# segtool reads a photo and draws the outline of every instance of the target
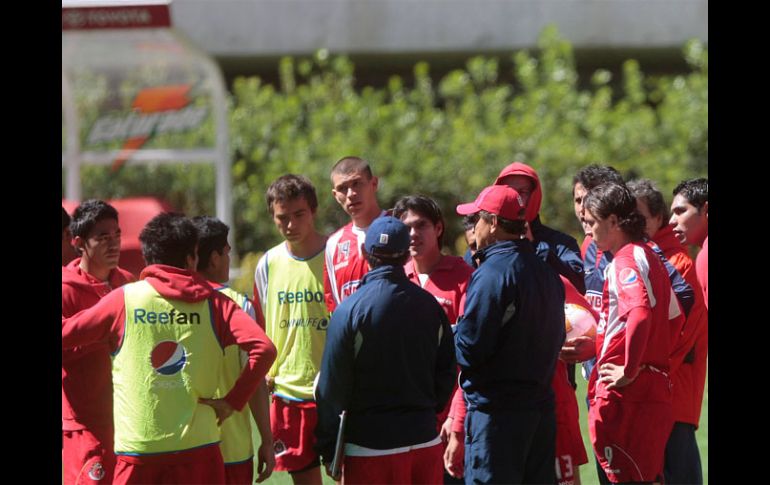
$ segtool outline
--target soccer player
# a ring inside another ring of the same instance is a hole
[[[583,265],[579,247],[576,240],[568,235],[544,225],[540,220],[539,215],[542,199],[542,188],[537,173],[532,167],[520,162],[513,162],[502,169],[495,182],[496,185],[507,185],[518,192],[526,207],[525,218],[528,222],[527,237],[535,246],[536,254],[569,282],[569,286],[576,287],[578,292],[585,292]],[[576,385],[574,378],[574,360],[565,366],[560,361],[556,373],[565,373],[564,377],[570,384],[570,388],[562,386],[562,375],[554,376],[554,390],[557,394],[556,398],[557,430],[557,475],[563,478],[562,483],[567,484],[580,483],[578,465],[588,462],[581,435],[572,431],[579,428],[577,409],[567,409],[576,401],[574,397]],[[461,431],[461,424],[464,413],[462,409],[463,403],[461,399],[454,399],[451,415],[455,417],[455,429]]]
[[[604,272],[613,255],[598,250],[593,240],[590,226],[586,223],[584,218],[583,199],[589,190],[605,182],[624,184],[623,178],[617,170],[610,166],[602,166],[591,164],[579,170],[573,178],[573,207],[577,219],[583,229],[585,237],[581,246],[581,253],[584,265],[585,293],[585,298],[595,312],[599,313],[602,308],[602,296],[604,288]],[[595,363],[595,339],[588,336],[580,336],[566,341],[559,357],[566,362],[582,362],[583,378],[588,379]]]
[[[270,476],[275,465],[266,384],[262,381],[249,402],[249,407],[234,413],[222,423],[220,447],[225,467],[226,484],[241,484],[250,485],[253,481],[254,466],[251,427],[252,412],[261,438],[260,447],[258,451],[257,482],[262,482]],[[256,322],[255,310],[249,298],[226,285],[229,278],[231,248],[228,242],[229,227],[217,218],[206,216],[199,216],[192,219],[198,231],[199,238],[197,271],[205,278],[214,289],[223,293],[237,303]],[[221,374],[219,387],[216,397],[223,397],[233,386],[242,371],[242,361],[248,357],[237,345],[231,345],[225,348],[225,359]]]
[[[468,247],[463,259],[469,266],[474,267],[476,266],[473,261],[473,257],[477,250],[475,235],[474,231],[476,220],[475,216],[465,216],[462,221],[464,232],[464,237]]]
[[[673,191],[674,197],[671,208],[672,215],[670,221],[674,232],[681,243],[703,248],[696,258],[696,270],[704,298],[705,305],[708,309],[708,180],[704,178],[699,178],[681,182]]]
[[[404,196],[396,202],[393,211],[393,217],[399,218],[409,229],[410,238],[409,247],[410,258],[404,266],[405,273],[410,280],[432,294],[444,310],[451,325],[455,324],[461,312],[461,304],[469,278],[474,270],[459,257],[442,254],[441,250],[445,224],[440,208],[433,199],[420,195]]]
[[[665,476],[667,483],[703,484],[701,462],[695,434],[699,423],[707,369],[708,329],[707,290],[702,291],[696,291],[696,302],[688,317],[674,353],[672,365],[682,364],[673,373],[673,400],[674,426],[666,447]],[[675,188],[671,219],[659,191],[651,190],[635,192],[640,209],[647,208],[651,218],[660,228],[653,238],[664,251],[672,262],[694,288],[699,286],[698,261],[705,261],[704,250],[699,253],[694,265],[682,243],[703,240],[705,250],[707,238],[708,185],[706,179],[696,179],[681,183]]]
[[[442,484],[442,448],[436,424],[436,414],[444,409],[452,391],[456,376],[456,367],[452,345],[452,332],[445,313],[433,296],[407,279],[403,266],[409,256],[410,235],[407,226],[393,216],[378,217],[370,226],[365,237],[365,253],[371,269],[364,277],[357,292],[342,302],[332,316],[317,389],[319,420],[316,430],[318,448],[328,472],[334,454],[341,411],[347,410],[342,483],[413,483]]]
[[[351,221],[330,236],[326,244],[324,275],[324,294],[328,311],[332,313],[339,303],[356,291],[362,278],[368,270],[367,263],[361,251],[367,228],[374,219],[384,214],[379,205],[376,195],[379,179],[373,175],[369,162],[358,157],[347,156],[336,162],[331,171],[332,193],[336,201],[350,217]]]
[[[540,221],[539,212],[542,200],[542,189],[537,172],[530,166],[520,162],[513,162],[501,170],[495,182],[496,185],[506,185],[516,190],[521,197],[526,208],[525,217],[528,223],[528,229],[527,236],[533,243],[538,256],[571,282],[581,293],[585,293],[584,269],[579,246],[574,238],[560,231],[551,228],[545,225]]]
[[[612,252],[613,258],[608,266],[600,321],[597,329],[596,348],[597,360],[589,381],[589,428],[595,455],[601,466],[599,477],[601,483],[661,481],[663,477],[663,461],[665,446],[673,424],[671,402],[671,383],[668,375],[670,350],[669,307],[672,297],[672,288],[661,260],[644,241],[645,220],[636,209],[636,200],[624,184],[606,183],[589,190],[583,199],[583,217],[599,250]]]
[[[544,225],[540,220],[539,213],[543,196],[542,189],[537,172],[530,166],[520,162],[514,162],[502,169],[495,183],[497,185],[507,185],[518,192],[526,207],[525,218],[528,222],[527,236],[534,245],[536,254],[568,282],[567,286],[575,288],[580,294],[585,294],[585,284],[583,262],[577,242],[573,237]],[[559,360],[553,382],[553,387],[555,394],[557,430],[556,469],[561,485],[579,484],[579,466],[587,462],[587,457],[579,429],[579,412],[575,397],[575,364]],[[566,379],[572,387],[562,386]]]
[[[259,326],[231,299],[214,289],[196,272],[198,233],[191,220],[179,214],[163,213],[150,220],[140,234],[143,256],[149,265],[143,270],[139,281],[114,290],[89,309],[62,321],[62,348],[66,349],[101,342],[106,343],[113,354],[112,374],[115,409],[115,452],[117,456],[113,483],[224,483],[224,467],[219,445],[221,423],[235,411],[242,409],[275,358],[276,350]],[[215,398],[226,347],[235,343],[247,353],[248,357],[240,377],[224,398]]]
[[[593,164],[581,169],[573,178],[573,198],[575,215],[583,228],[586,236],[581,247],[581,252],[584,260],[585,294],[587,300],[597,312],[601,311],[602,303],[601,299],[604,285],[604,269],[609,263],[612,255],[607,255],[596,248],[592,238],[591,228],[585,223],[583,215],[583,198],[588,191],[602,183],[609,182],[621,184],[625,182],[619,172],[611,166],[601,166]]]
[[[557,273],[536,255],[533,245],[526,237],[527,225],[523,200],[515,190],[505,185],[494,185],[484,189],[473,202],[456,206],[460,215],[480,214],[475,229],[479,267],[472,275],[467,291],[464,313],[455,327],[456,356],[461,369],[460,382],[468,402],[464,472],[466,483],[556,483],[554,466],[556,427],[552,382],[559,350],[565,338],[564,287]]]
[[[410,239],[409,252],[411,257],[404,266],[405,273],[410,280],[432,294],[444,310],[451,325],[455,324],[460,314],[468,282],[473,269],[459,257],[441,254],[441,250],[445,224],[440,208],[434,200],[421,195],[404,196],[396,202],[393,211],[393,216],[402,220],[410,229]],[[455,467],[462,464],[462,427],[452,435],[452,422],[454,417],[450,415],[451,400],[447,406],[437,417],[442,439],[446,444],[450,440],[454,440],[453,445],[456,451],[450,455],[457,455],[456,459],[449,459]],[[457,483],[450,474],[444,476],[444,483]],[[458,399],[462,400],[462,390],[455,386],[454,392],[459,393]]]
[[[107,344],[97,343],[62,351],[62,415],[64,483],[69,485],[90,479],[95,482],[107,483],[111,482],[115,459],[113,448],[113,404],[112,400],[111,361]],[[93,306],[110,291],[134,280],[132,273],[118,267],[120,253],[121,237],[117,211],[104,201],[92,199],[85,201],[75,209],[68,231],[72,230],[75,246],[81,255],[62,268],[62,317],[68,317]],[[73,238],[69,236],[66,244]]]
[[[320,461],[313,447],[315,441],[314,430],[317,420],[317,409],[313,394],[313,384],[320,368],[329,320],[329,313],[324,302],[323,278],[325,238],[314,228],[318,204],[315,189],[306,177],[289,174],[278,178],[269,187],[266,193],[267,206],[277,229],[285,241],[268,250],[259,261],[256,268],[254,293],[259,315],[263,315],[267,333],[278,349],[278,357],[267,375],[272,397],[271,408],[271,427],[276,446],[276,471],[289,471],[295,484],[321,484]]]
[[[70,227],[71,218],[64,208],[62,206],[62,266],[66,266],[71,261],[77,257],[77,253],[72,245],[72,235],[69,225]]]
[[[573,190],[576,216],[580,219],[586,233],[582,248],[585,266],[586,298],[596,311],[601,311],[605,269],[613,256],[610,252],[600,250],[592,239],[592,234],[583,217],[584,209],[582,201],[587,191],[603,183],[625,184],[619,174],[613,167],[591,165],[579,171],[573,180],[574,185]],[[670,317],[673,325],[681,327],[684,322],[684,316],[688,315],[694,302],[694,290],[665,257],[663,253],[652,240],[646,240],[647,243],[663,263],[674,291],[678,305],[672,305]],[[560,358],[568,362],[583,362],[584,377],[589,377],[594,360],[592,340],[587,337],[580,337],[566,341]],[[680,329],[674,328],[673,333],[676,334]]]
[[[552,382],[555,398],[556,424],[555,471],[558,485],[581,485],[580,465],[588,463],[588,457],[582,436],[578,404],[574,387],[568,378],[566,362],[560,358],[557,363]],[[565,292],[565,314],[568,305],[576,305],[585,309],[595,321],[599,320],[598,312],[592,309],[581,293],[563,275],[559,275],[564,286]]]

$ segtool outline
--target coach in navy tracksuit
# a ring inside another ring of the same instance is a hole
[[[348,411],[343,475],[345,483],[443,483],[442,448],[436,427],[436,414],[443,410],[452,392],[457,373],[450,325],[443,310],[432,295],[407,279],[403,266],[407,259],[410,239],[409,228],[393,217],[385,216],[375,220],[367,230],[364,247],[370,268],[356,292],[337,307],[330,321],[316,394],[318,409],[317,448],[327,469],[332,460],[341,410]]]
[[[475,229],[479,267],[473,274],[467,288],[465,311],[455,327],[456,357],[461,370],[460,384],[465,392],[469,408],[466,420],[465,483],[555,483],[554,461],[556,429],[553,393],[551,383],[559,351],[565,339],[564,288],[557,273],[536,256],[531,242],[527,240],[522,199],[515,190],[507,186],[498,185],[485,188],[474,202],[457,206],[460,215],[480,214]]]

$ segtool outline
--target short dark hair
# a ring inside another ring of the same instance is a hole
[[[703,206],[708,200],[708,179],[704,178],[696,178],[694,179],[686,180],[680,183],[674,188],[673,193],[674,196],[681,194],[686,200],[700,211]]]
[[[504,218],[498,215],[494,214],[497,219],[497,224],[508,233],[514,235],[521,235],[526,234],[526,220],[522,219],[516,220],[512,220]],[[478,215],[488,223],[491,224],[493,214],[484,210],[480,210]]]
[[[307,202],[311,210],[315,211],[318,206],[316,191],[312,183],[308,178],[301,175],[288,174],[280,177],[273,182],[268,188],[266,192],[266,201],[268,209],[271,215],[274,213],[273,206],[274,201],[283,202],[300,198],[304,198]]]
[[[661,216],[661,225],[658,229],[668,224],[669,218],[669,210],[664,200],[663,195],[651,180],[647,179],[630,180],[626,185],[635,198],[643,200],[647,206],[652,217]]]
[[[372,269],[382,266],[390,265],[395,266],[402,266],[406,263],[410,256],[409,252],[407,251],[396,257],[388,257],[380,255],[375,255],[370,253],[366,253],[366,258],[368,262]]]
[[[476,214],[472,214],[464,216],[462,220],[462,223],[464,231],[473,230],[479,218],[478,213],[474,213]]]
[[[590,190],[602,183],[609,182],[620,184],[624,183],[622,176],[613,166],[601,166],[597,164],[591,164],[579,170],[573,178],[573,188],[579,182],[586,190]]]
[[[345,156],[338,160],[334,165],[330,173],[330,177],[336,174],[345,174],[345,175],[354,173],[363,172],[366,174],[368,180],[370,180],[373,176],[369,161],[362,158],[354,156]]]
[[[443,237],[446,227],[441,210],[437,203],[432,199],[426,196],[418,194],[419,195],[408,195],[401,198],[397,201],[393,209],[392,216],[400,219],[410,210],[430,220],[434,226],[441,223],[443,229],[438,238],[438,246],[442,246]]]
[[[214,217],[208,216],[197,216],[191,219],[198,232],[198,254],[199,258],[197,267],[198,271],[203,271],[207,269],[210,261],[212,252],[215,251],[221,255],[224,251],[225,247],[228,243],[229,228],[225,223]]]
[[[186,269],[188,256],[195,256],[196,247],[198,242],[198,231],[192,221],[181,213],[164,212],[151,219],[140,233],[139,239],[141,243],[143,256],[147,264],[163,264]]]
[[[69,215],[62,205],[62,232],[69,227],[71,219]]]
[[[622,231],[634,241],[642,240],[645,235],[646,222],[643,216],[638,212],[635,198],[625,184],[609,182],[601,184],[589,190],[583,201],[584,208],[593,215],[603,220],[614,214],[618,217],[618,223]]]
[[[115,208],[102,200],[94,199],[90,199],[83,202],[77,207],[73,213],[70,225],[70,229],[74,237],[87,238],[96,224],[102,220],[107,219],[112,219],[118,222],[118,213]]]

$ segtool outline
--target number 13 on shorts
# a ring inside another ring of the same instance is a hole
[[[563,455],[555,457],[555,468],[556,478],[559,484],[560,485],[569,485],[573,484],[574,472],[572,459],[571,455]]]

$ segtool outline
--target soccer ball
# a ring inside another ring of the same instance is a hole
[[[567,333],[566,338],[567,340],[582,336],[588,336],[592,337],[596,335],[596,329],[597,323],[591,312],[582,306],[575,304],[565,303],[565,324]]]

